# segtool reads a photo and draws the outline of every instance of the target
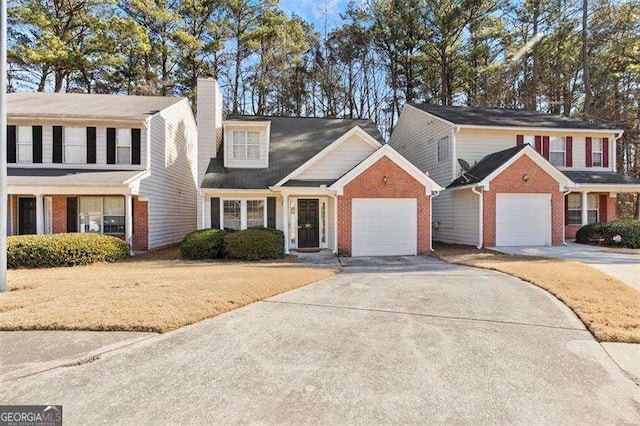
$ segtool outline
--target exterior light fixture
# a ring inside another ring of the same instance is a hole
[[[388,181],[388,176],[384,176],[382,180],[384,185],[386,185]]]
[[[522,179],[524,182],[528,182],[529,180],[529,176],[528,174],[524,174],[522,175]]]

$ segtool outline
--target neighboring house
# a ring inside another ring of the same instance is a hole
[[[185,234],[196,228],[197,160],[197,128],[189,103],[183,98],[79,94],[13,93],[8,95],[8,182],[9,202],[8,235],[74,232],[111,234],[122,237],[136,250],[145,250],[164,246],[181,241]]]
[[[430,252],[430,203],[432,194],[443,189],[384,142],[372,121],[340,119],[244,116],[233,115],[223,119],[220,91],[215,80],[198,80],[199,164],[200,197],[198,227],[238,230],[253,227],[273,227],[285,232],[285,250],[326,249],[356,256],[373,255],[411,255]]]
[[[580,120],[523,110],[439,106],[424,104],[409,104],[404,109],[388,143],[423,171],[428,170],[432,179],[448,189],[433,200],[434,239],[450,243],[473,244],[479,246],[559,245],[572,238],[581,226],[598,221],[611,221],[615,219],[617,193],[640,193],[640,181],[615,173],[616,141],[623,135],[621,130]],[[466,162],[471,168],[465,171],[462,165]]]

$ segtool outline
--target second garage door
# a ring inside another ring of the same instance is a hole
[[[352,199],[352,256],[378,256],[417,255],[417,199]]]
[[[551,245],[551,194],[512,194],[502,193],[496,195],[496,246],[540,246]]]

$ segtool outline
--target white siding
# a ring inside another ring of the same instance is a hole
[[[225,167],[234,168],[268,168],[268,157],[269,133],[270,127],[266,124],[260,126],[250,125],[244,126],[240,124],[224,124],[224,144],[223,148],[224,152]],[[233,131],[248,131],[259,132],[260,152],[260,159],[244,159],[238,160],[233,158]]]
[[[50,119],[9,119],[8,125],[27,125],[31,126],[38,125],[42,126],[42,145],[43,163],[11,163],[9,167],[30,168],[61,168],[90,169],[94,168],[102,170],[143,170],[147,168],[146,162],[148,145],[144,122],[130,122],[79,120],[62,120],[54,121]],[[82,128],[91,127],[96,127],[96,164],[76,163],[72,164],[66,163],[53,163],[53,126],[59,125],[65,127],[78,127]],[[107,164],[106,151],[106,130],[108,127],[129,129],[132,128],[137,128],[141,129],[141,165],[121,164]]]
[[[534,131],[528,132],[521,130],[494,130],[472,129],[462,129],[457,136],[457,158],[462,158],[472,165],[487,155],[499,151],[514,147],[516,144],[516,138],[517,134],[528,135],[553,136],[571,136],[573,139],[573,167],[569,168],[565,167],[559,167],[560,170],[614,171],[613,146],[614,134],[592,134],[585,132],[550,132]],[[597,167],[586,167],[585,157],[586,137],[609,137],[609,168]],[[460,173],[459,168],[457,173]]]
[[[421,170],[425,172],[441,186],[446,187],[453,179],[453,159],[437,162],[437,142],[441,137],[450,136],[451,150],[453,157],[456,142],[453,141],[453,126],[419,110],[407,104],[404,109],[388,143]],[[449,228],[453,227],[452,202],[450,193],[446,192],[433,199],[433,222],[439,221],[442,228]]]
[[[150,156],[150,176],[140,182],[140,195],[148,199],[149,248],[155,248],[179,242],[188,233],[196,229],[196,221],[197,207],[196,203],[197,183],[197,128],[188,102],[183,100],[156,114],[150,120],[151,147]]]
[[[373,153],[377,149],[360,136],[355,134],[348,139],[345,140],[331,151],[300,174],[295,179],[309,180],[338,179]]]
[[[479,207],[479,196],[471,191],[470,189],[453,191],[447,190],[437,197],[433,199],[434,203],[441,195],[447,195],[452,199],[453,213],[453,226],[449,228],[443,227],[436,228],[437,224],[434,220],[434,229],[433,236],[434,240],[451,243],[468,244],[477,245],[479,235],[478,231]]]

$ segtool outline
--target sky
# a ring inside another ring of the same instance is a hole
[[[280,0],[280,8],[286,12],[290,16],[294,13],[313,25],[319,32],[324,33],[325,25],[325,15],[326,17],[326,31],[329,32],[336,27],[341,25],[342,21],[340,17],[340,13],[344,13],[350,0]]]

